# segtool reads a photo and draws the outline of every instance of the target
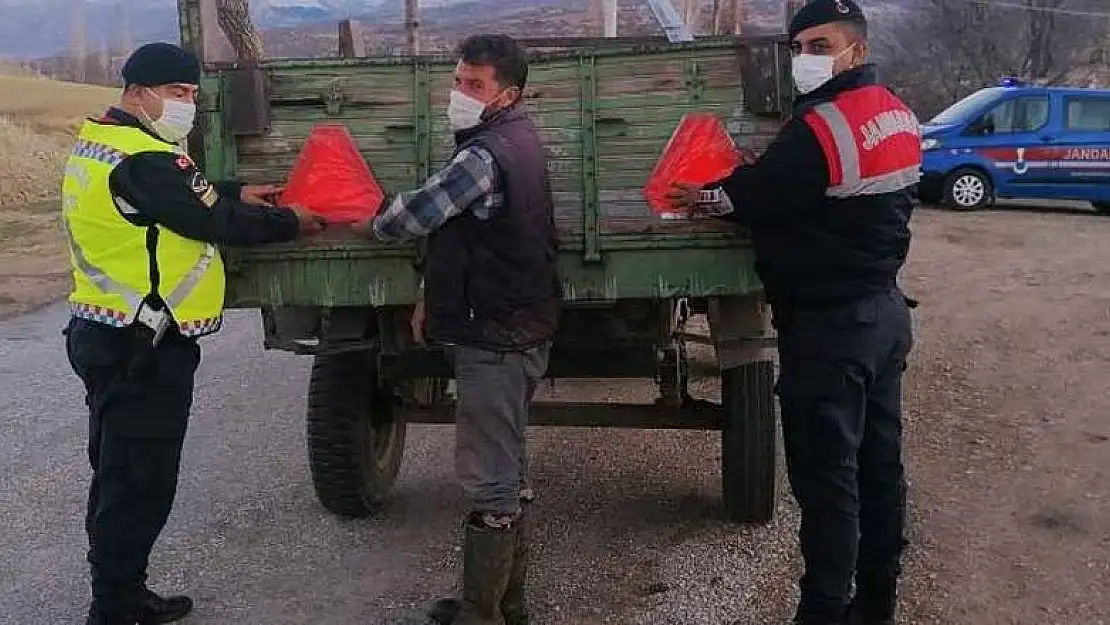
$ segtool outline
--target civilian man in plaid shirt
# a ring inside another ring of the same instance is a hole
[[[413,317],[414,338],[442,344],[453,362],[457,389],[456,430],[456,471],[470,504],[465,531],[462,599],[441,599],[431,613],[436,622],[460,625],[525,625],[528,620],[523,588],[529,549],[525,437],[529,408],[538,381],[545,375],[550,342],[560,317],[562,296],[556,272],[556,235],[546,161],[536,128],[520,103],[528,69],[524,53],[510,37],[481,34],[461,43],[448,114],[458,147],[450,163],[418,189],[398,195],[378,218],[360,229],[382,241],[401,242],[428,235],[429,241],[423,293]]]

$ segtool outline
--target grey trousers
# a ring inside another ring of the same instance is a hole
[[[501,515],[514,515],[519,511],[521,490],[528,487],[528,466],[526,439],[529,412],[537,385],[547,371],[549,347],[544,346],[521,352],[494,352],[466,346],[453,346],[452,351],[457,394],[456,409],[456,474],[474,513]]]

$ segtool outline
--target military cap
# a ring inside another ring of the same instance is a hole
[[[157,42],[141,46],[132,53],[120,72],[126,85],[137,85],[151,87],[177,83],[195,85],[199,84],[201,69],[198,59],[192,54],[175,45],[168,43]]]
[[[852,0],[813,0],[800,9],[791,22],[789,28],[789,36],[791,40],[803,31],[821,25],[843,21],[865,21],[864,13],[857,3]]]

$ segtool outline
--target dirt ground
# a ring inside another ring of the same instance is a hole
[[[1110,268],[1105,251],[1110,240],[1110,219],[1084,210],[1009,208],[967,214],[924,208],[915,213],[913,252],[902,281],[907,292],[922,303],[915,313],[917,340],[906,385],[906,440],[911,489],[911,528],[902,605],[903,623],[959,625],[1084,625],[1110,623],[1110,348]],[[64,295],[70,279],[48,205],[4,223],[0,256],[0,314],[29,310]],[[745,624],[768,625],[790,613],[799,563],[793,536],[798,516],[790,496],[784,492],[777,520],[766,528],[744,528],[739,544],[732,528],[713,534],[710,552],[723,552],[751,543],[751,584],[740,600]],[[682,577],[702,574],[708,560],[700,556],[684,564],[659,564],[676,570],[643,573]],[[596,601],[610,604],[631,591],[622,577]],[[618,434],[632,449],[650,436],[632,431]],[[691,590],[676,586],[660,600],[679,601]],[[734,572],[737,560],[726,557],[721,571]]]
[[[59,218],[59,206],[56,200],[15,207],[4,207],[0,215],[0,319],[27,312],[57,300],[67,293],[72,283]]]
[[[1090,213],[1008,209],[972,214],[922,210],[915,217],[916,240],[903,284],[910,295],[922,301],[916,312],[917,346],[907,380],[907,442],[911,489],[914,545],[909,559],[906,613],[911,623],[1067,625],[1110,622],[1110,327],[1110,266],[1105,262],[1110,220]]]

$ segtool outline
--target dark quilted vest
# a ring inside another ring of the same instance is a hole
[[[482,220],[471,209],[451,219],[429,237],[425,284],[428,335],[432,340],[498,351],[524,350],[550,340],[558,323],[561,307],[561,287],[556,270],[556,237],[552,199],[544,152],[535,125],[518,105],[469,130],[456,134],[456,152],[470,146],[481,146],[494,155],[504,201],[488,219]]]

